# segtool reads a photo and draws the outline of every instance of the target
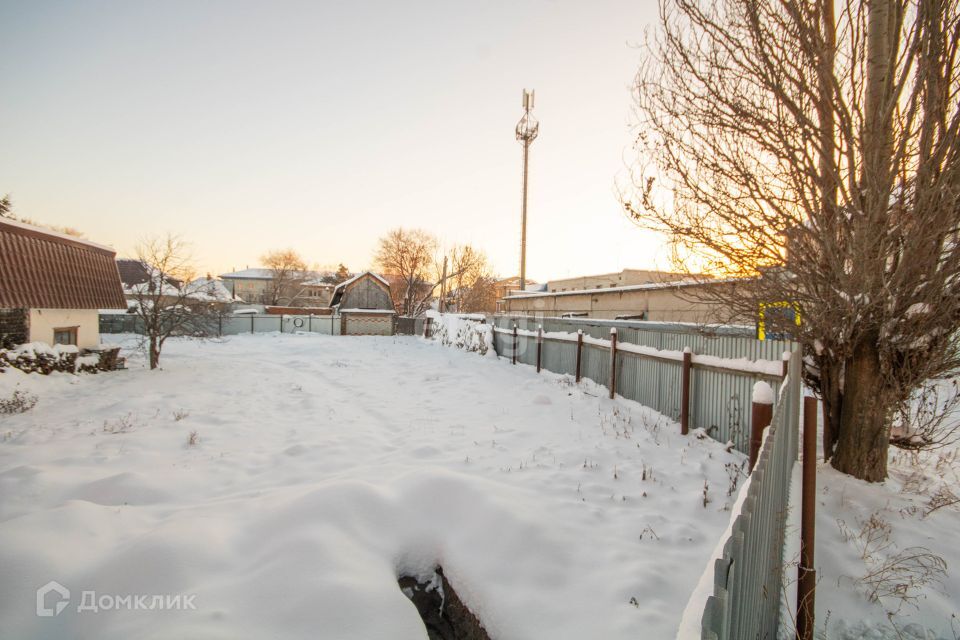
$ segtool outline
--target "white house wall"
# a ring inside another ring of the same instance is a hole
[[[100,341],[99,324],[99,312],[95,309],[31,309],[29,321],[29,341],[53,344],[55,329],[77,327],[77,346],[81,348],[93,348],[99,345]]]

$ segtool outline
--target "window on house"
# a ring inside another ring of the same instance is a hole
[[[55,344],[72,345],[77,345],[77,339],[78,327],[68,327],[64,328],[54,328],[54,336],[53,343]]]

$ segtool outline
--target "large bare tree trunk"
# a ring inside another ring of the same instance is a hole
[[[842,375],[842,368],[825,362],[820,366],[820,378],[819,382],[821,398],[823,403],[823,458],[828,461],[834,454],[837,439],[841,429],[840,419],[842,414],[843,402],[842,388],[840,383]]]
[[[853,355],[846,363],[844,379],[845,392],[841,412],[840,429],[837,440],[836,453],[832,459],[832,465],[840,471],[870,482],[878,482],[886,479],[889,436],[888,417],[885,412],[886,404],[878,400],[877,393],[883,386],[882,374],[878,349],[875,341],[865,340],[855,348]]]
[[[852,276],[862,292],[873,292],[881,288],[882,271],[878,267],[884,266],[886,218],[890,215],[889,199],[892,190],[893,90],[893,58],[897,8],[893,0],[871,0],[868,4],[866,94],[863,141],[864,159],[861,176],[862,210],[854,223]],[[880,334],[867,333],[858,339],[844,367],[844,386],[839,433],[835,434],[836,452],[831,464],[839,470],[869,482],[885,480],[889,437],[886,405],[879,396],[886,387],[882,375],[878,345]]]

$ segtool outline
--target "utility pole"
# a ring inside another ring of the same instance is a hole
[[[523,90],[523,98],[524,115],[518,123],[515,131],[517,140],[523,144],[523,172],[521,218],[521,245],[520,268],[520,290],[525,292],[526,280],[526,238],[529,149],[532,142],[538,135],[539,123],[531,113],[534,105],[534,90]]]
[[[442,314],[445,310],[446,290],[447,268],[447,257],[445,254],[443,262],[441,282],[441,293],[438,305],[438,311]]]

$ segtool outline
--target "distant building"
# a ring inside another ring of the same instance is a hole
[[[630,319],[673,322],[710,323],[729,320],[726,308],[702,295],[707,287],[735,287],[737,283],[726,280],[705,280],[700,276],[664,282],[651,282],[610,287],[609,279],[594,276],[581,279],[570,279],[574,285],[577,280],[594,286],[590,288],[570,289],[566,286],[543,292],[515,292],[497,303],[502,313],[551,317],[585,317],[601,319]],[[558,282],[564,285],[570,281],[549,281],[548,287]],[[745,318],[738,321],[753,323],[753,319]]]
[[[227,290],[232,294],[250,303],[273,304],[272,295],[274,285],[275,271],[267,268],[250,268],[220,275]],[[284,285],[280,303],[287,306],[326,306],[331,298],[334,286],[323,279],[325,274],[309,271],[293,273],[289,283]]]
[[[396,312],[390,291],[390,284],[385,278],[368,271],[356,276],[336,286],[330,302],[330,306],[335,316],[339,316],[341,320],[341,335],[349,335],[370,334],[375,335],[392,335]]]
[[[498,301],[521,290],[519,275],[498,280],[494,284],[495,296]],[[526,287],[528,291],[538,291],[543,290],[543,286],[532,280],[526,279]],[[502,310],[499,301],[497,309],[498,312]]]
[[[639,285],[681,281],[689,278],[689,275],[681,273],[652,270],[625,269],[619,272],[604,274],[583,276],[553,280],[548,280],[546,284],[546,291],[552,292],[571,291]],[[696,276],[702,280],[708,276]]]
[[[8,347],[29,342],[74,345],[80,348],[94,348],[100,344],[99,309],[127,309],[113,249],[82,239],[0,217],[0,346]]]
[[[205,277],[196,278],[187,285],[187,291],[189,291],[189,297],[197,301],[227,304],[235,302],[245,302],[242,298],[233,295],[226,286],[223,280],[214,278],[209,274]]]

